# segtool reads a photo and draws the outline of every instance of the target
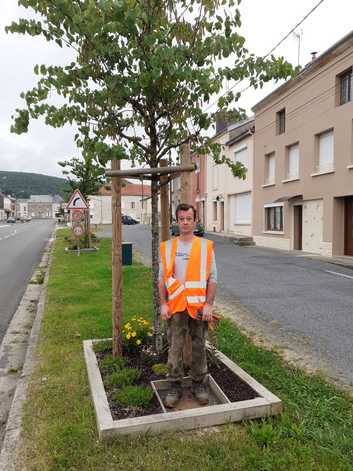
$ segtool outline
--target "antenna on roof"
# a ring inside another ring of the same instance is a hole
[[[297,64],[299,67],[300,63],[300,62],[301,43],[303,35],[303,28],[301,28],[298,30],[293,31],[293,35],[294,37],[297,41],[298,45],[297,44],[298,49],[297,56]]]

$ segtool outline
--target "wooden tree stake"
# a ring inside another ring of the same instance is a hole
[[[113,356],[122,356],[122,340],[121,336],[122,326],[122,242],[121,211],[121,177],[112,177],[112,325],[113,327],[112,332]],[[113,170],[120,170],[120,160],[112,159],[111,166]]]

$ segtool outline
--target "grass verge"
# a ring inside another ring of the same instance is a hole
[[[100,443],[97,438],[94,413],[90,396],[82,349],[82,339],[105,338],[111,336],[111,240],[103,240],[99,252],[74,257],[64,254],[64,232],[59,232],[55,246],[49,281],[46,309],[38,349],[38,364],[30,384],[24,419],[24,435],[21,452],[24,468],[35,471],[58,470],[66,471],[77,470],[149,470],[153,471],[200,470],[294,471],[305,470],[352,470],[353,456],[353,401],[319,377],[310,377],[283,362],[277,354],[254,346],[229,320],[221,322],[218,335],[221,350],[283,400],[285,411],[280,417],[240,424],[231,424],[207,430],[173,433],[158,436],[124,437],[108,443]],[[125,321],[136,314],[151,319],[152,307],[152,294],[149,268],[136,264],[124,269],[124,309]]]

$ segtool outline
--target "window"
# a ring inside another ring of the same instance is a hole
[[[135,202],[131,202],[131,209],[134,209],[135,207]]]
[[[238,150],[234,152],[234,158],[235,162],[239,162],[243,164],[247,169],[248,167],[248,151],[247,147],[245,147],[243,148]]]
[[[338,76],[339,90],[339,105],[342,105],[346,103],[351,101],[351,95],[352,73],[352,68],[349,69],[349,70],[345,72]]]
[[[317,135],[318,147],[318,155],[316,169],[317,172],[328,172],[333,170],[334,158],[334,139],[333,130],[330,130]]]
[[[217,221],[217,201],[214,201],[213,204],[213,220],[216,221]]]
[[[285,133],[286,121],[286,119],[285,108],[276,113],[276,133],[277,135]]]
[[[246,192],[248,193],[243,193],[233,196],[233,224],[251,224],[251,192]]]
[[[265,156],[265,184],[274,184],[275,182],[275,154],[274,152]]]
[[[265,230],[268,231],[283,231],[283,206],[273,206],[269,207],[265,207]]]
[[[298,178],[299,176],[299,144],[293,144],[295,145],[288,146],[287,149],[287,156],[286,173],[286,177],[287,179],[291,179]]]

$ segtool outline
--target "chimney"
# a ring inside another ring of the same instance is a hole
[[[216,114],[216,134],[217,134],[227,128],[228,123],[226,118],[226,114],[227,113],[218,111]]]
[[[317,55],[317,51],[314,51],[310,53],[312,57],[312,59],[310,60],[314,61],[316,59]]]

